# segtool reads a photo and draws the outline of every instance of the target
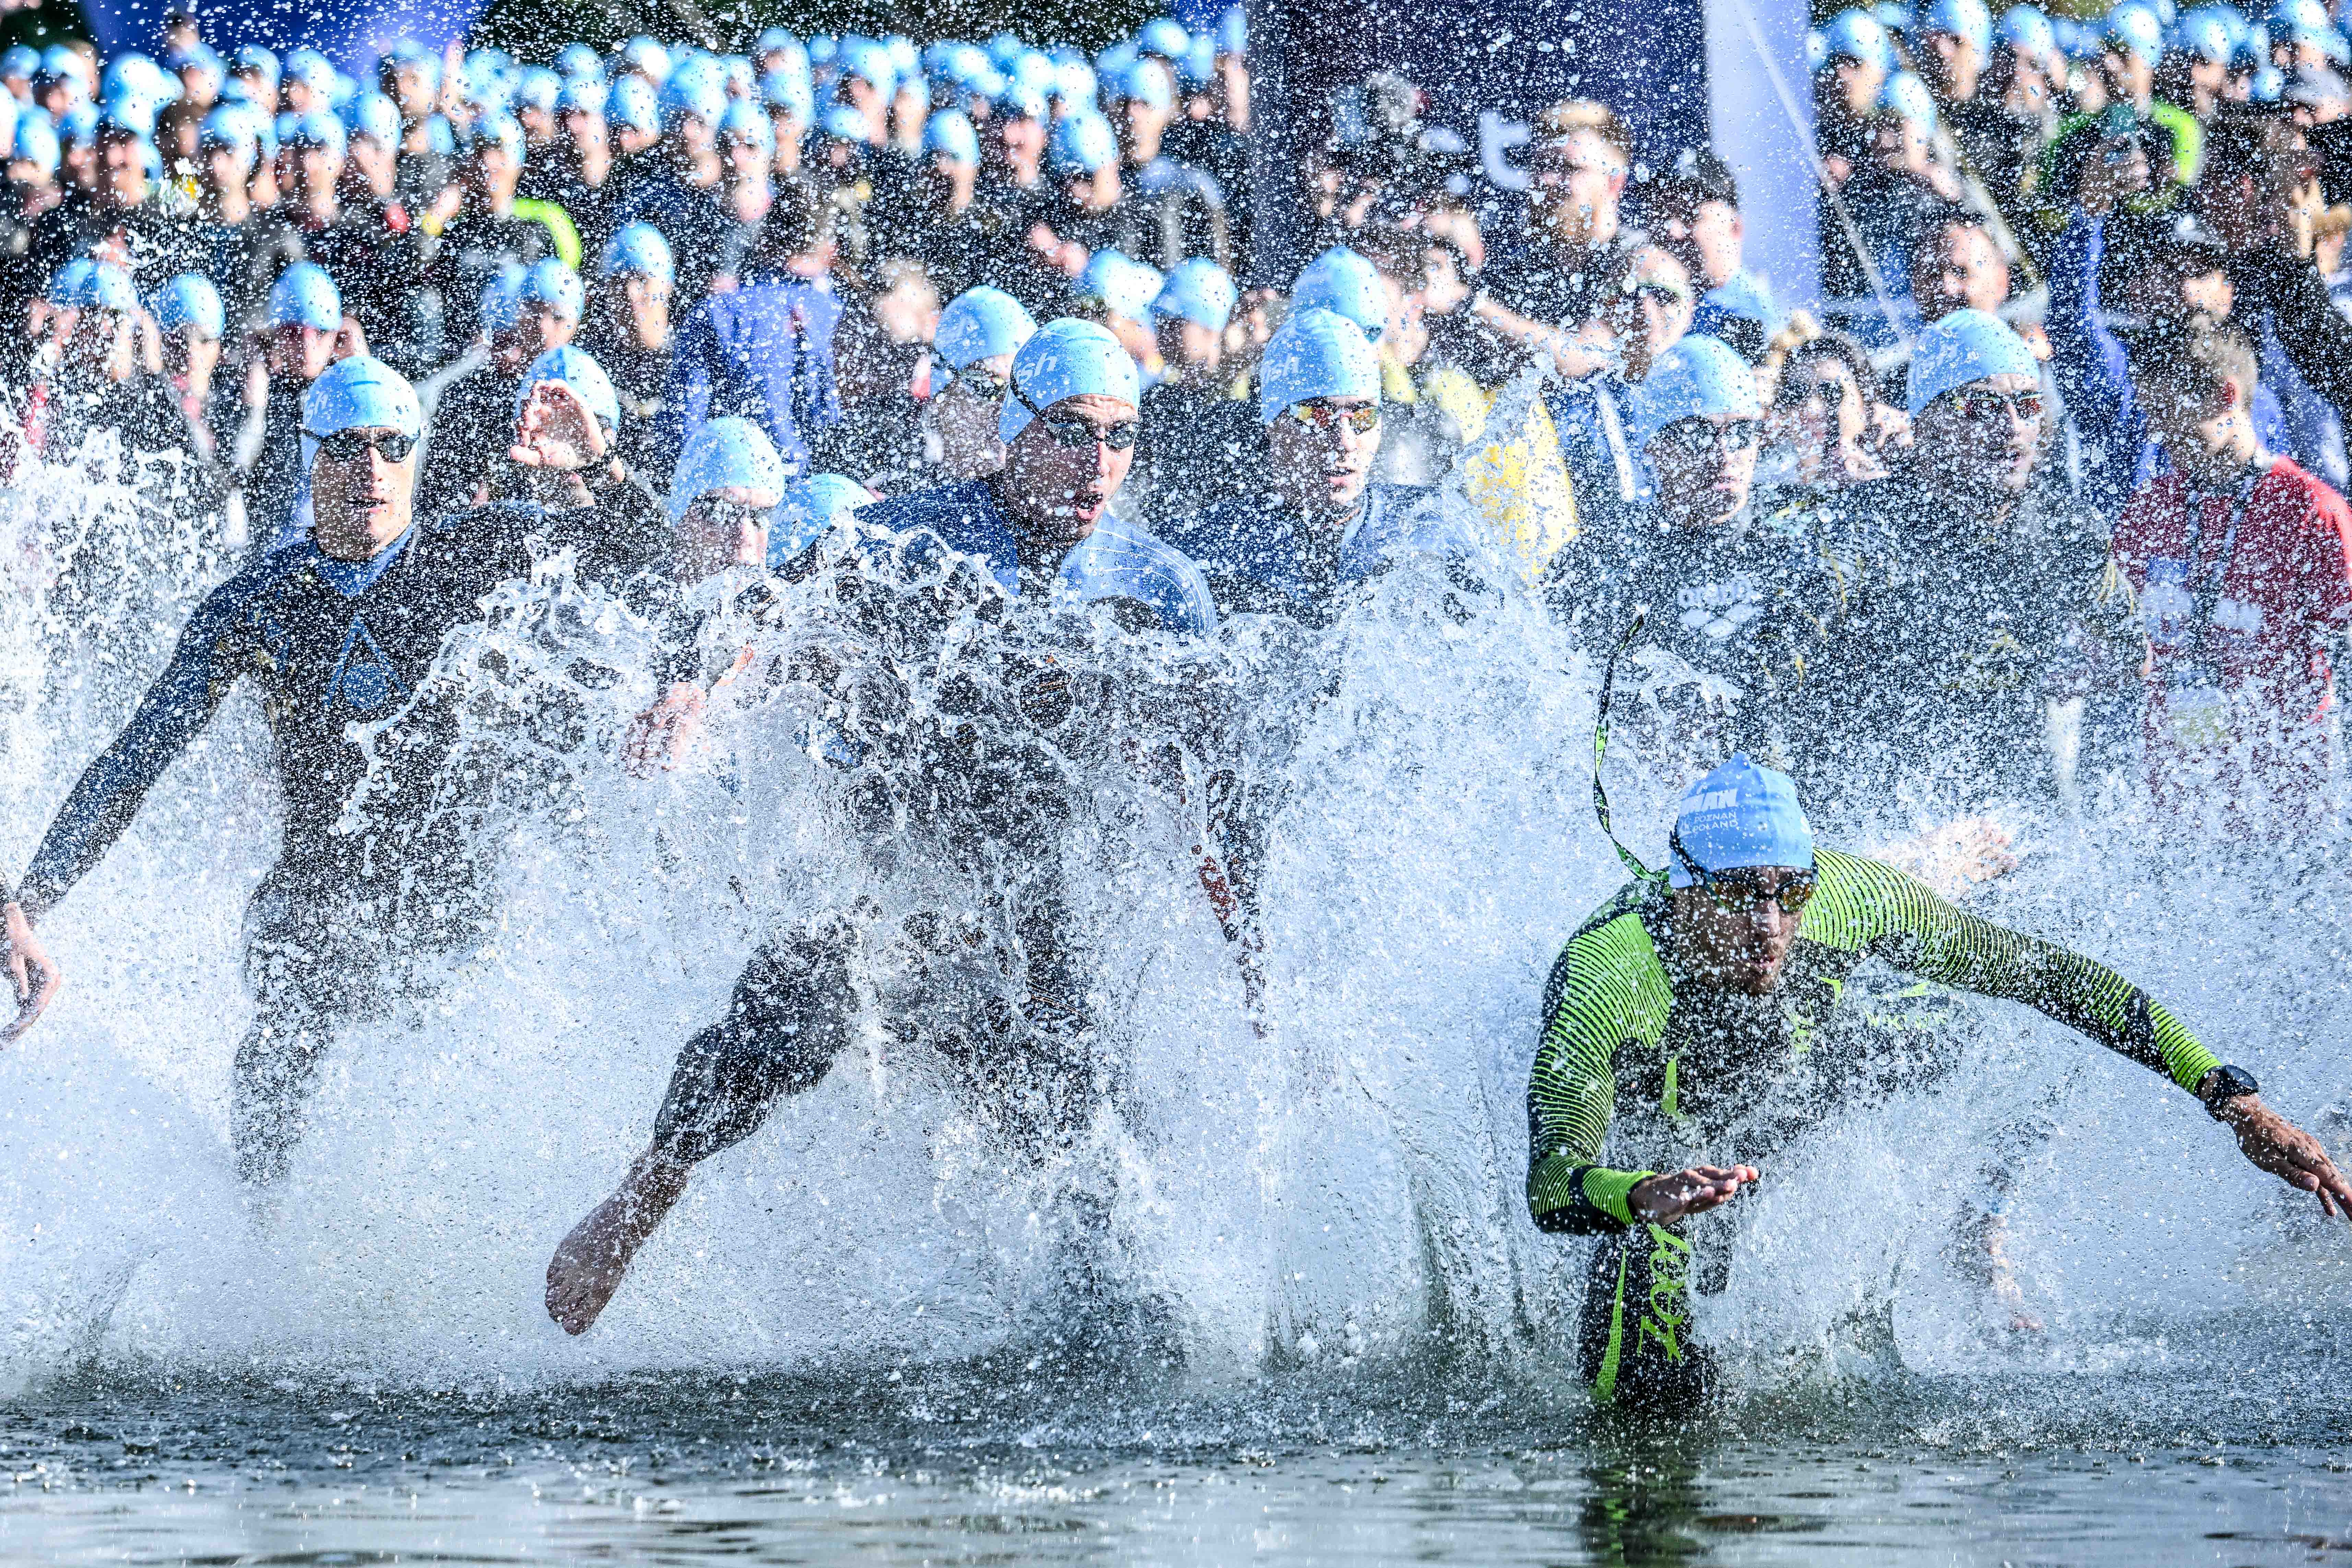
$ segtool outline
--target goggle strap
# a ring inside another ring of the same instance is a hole
[[[1608,657],[1599,697],[1593,742],[1593,793],[1595,808],[1600,826],[1621,859],[1639,881],[1662,884],[1668,879],[1664,868],[1652,872],[1617,838],[1612,828],[1611,809],[1601,777],[1615,674],[1619,660],[1647,623],[1648,606],[1638,607],[1632,621]]]

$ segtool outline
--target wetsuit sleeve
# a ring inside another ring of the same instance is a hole
[[[2025,1004],[2135,1062],[2164,1074],[2189,1092],[2220,1062],[2159,1002],[2107,967],[2058,944],[2006,929],[1958,909],[1900,869],[1825,848],[1820,852],[1821,890],[1807,910],[1802,935],[1841,948],[1869,952],[1912,974],[1942,984]]]
[[[2076,209],[2051,250],[2047,272],[2050,298],[2044,329],[2052,346],[2052,373],[2083,441],[2087,500],[2110,511],[2123,504],[2131,492],[2147,432],[2121,342],[2102,322],[2098,279],[2106,235],[2104,221]]]
[[[215,590],[185,627],[171,662],[142,699],[129,725],[83,774],[51,823],[17,895],[28,915],[37,917],[55,906],[78,880],[95,867],[130,824],[152,784],[215,712],[239,669],[235,647],[236,581]]]
[[[1632,1225],[1626,1200],[1633,1186],[1654,1172],[1610,1170],[1597,1163],[1615,1106],[1615,1058],[1627,1042],[1654,1043],[1663,1032],[1672,998],[1662,968],[1638,916],[1628,913],[1589,926],[1568,942],[1545,987],[1545,1024],[1528,1089],[1531,1153],[1527,1194],[1531,1216],[1541,1230],[1576,1234],[1613,1234]]]
[[[2311,262],[2280,246],[2233,254],[2227,271],[2241,294],[2241,317],[2266,309],[2273,314],[2276,338],[2293,367],[2316,393],[2340,411],[2352,410],[2352,324],[2335,310],[2326,283]]]

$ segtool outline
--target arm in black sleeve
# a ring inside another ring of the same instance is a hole
[[[84,773],[55,816],[16,894],[27,915],[37,918],[56,905],[74,884],[95,867],[131,821],[151,787],[215,713],[236,673],[231,647],[237,581],[215,590],[191,619],[166,669],[145,694],[128,726]]]
[[[2282,247],[2274,246],[2232,254],[2228,269],[2234,288],[2255,310],[2271,311],[2277,339],[2296,372],[2342,414],[2352,413],[2352,325],[2335,308],[2325,282],[2312,262]]]

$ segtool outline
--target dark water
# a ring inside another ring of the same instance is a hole
[[[2272,1563],[2352,1562],[2352,1405],[2342,1396],[2338,1334],[2282,1328],[2270,1352],[2223,1356],[2242,1364],[2159,1377],[1928,1381],[1875,1376],[1736,1405],[1697,1427],[1652,1431],[1593,1412],[1550,1371],[1485,1372],[1380,1387],[1267,1384],[1199,1392],[1160,1370],[1102,1369],[1064,1377],[1016,1359],[892,1375],[647,1377],[594,1388],[431,1393],[276,1381],[92,1373],[15,1402],[1,1423],[0,1556],[23,1563]]]

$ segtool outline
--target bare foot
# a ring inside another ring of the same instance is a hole
[[[594,1323],[616,1292],[635,1255],[685,1192],[691,1168],[648,1153],[635,1162],[619,1187],[578,1224],[560,1245],[549,1265],[545,1300],[549,1314],[568,1334],[581,1335]]]

